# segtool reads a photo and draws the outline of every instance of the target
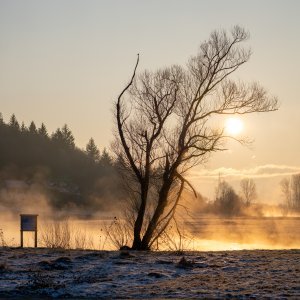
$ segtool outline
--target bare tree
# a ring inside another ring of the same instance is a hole
[[[280,183],[281,187],[281,191],[283,196],[285,200],[285,205],[287,209],[291,209],[292,207],[292,201],[291,184],[290,179],[284,178]]]
[[[216,190],[216,196],[214,204],[216,211],[222,215],[231,216],[240,214],[241,210],[241,205],[242,203],[240,198],[235,191],[232,186],[227,183],[226,181],[222,180],[219,177],[219,181]]]
[[[150,249],[174,218],[176,209],[179,204],[184,187],[195,191],[184,176],[190,168],[206,161],[211,153],[224,150],[224,141],[228,138],[222,128],[214,128],[211,121],[215,115],[240,114],[273,111],[277,109],[277,99],[269,97],[266,91],[258,83],[246,84],[230,80],[229,76],[250,59],[251,51],[239,46],[248,39],[248,33],[241,27],[235,26],[229,34],[224,31],[215,31],[210,35],[209,39],[201,44],[198,53],[190,58],[186,67],[174,66],[153,72],[146,71],[136,77],[136,71],[139,61],[139,56],[132,76],[130,81],[120,94],[115,105],[115,113],[117,132],[114,147],[115,152],[125,172],[127,186],[130,193],[131,208],[129,212],[133,228],[133,249],[143,250]]]
[[[293,175],[291,179],[292,194],[293,200],[293,209],[297,211],[300,211],[300,174],[295,174],[297,175]]]
[[[243,178],[240,183],[241,189],[242,197],[246,206],[250,206],[250,205],[255,198],[257,197],[256,186],[254,180],[249,178]]]
[[[286,178],[281,181],[281,187],[282,193],[285,199],[286,205],[286,206],[289,210],[293,210],[300,211],[300,174],[296,174],[289,177],[291,178]]]

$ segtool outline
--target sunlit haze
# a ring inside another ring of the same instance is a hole
[[[239,80],[247,82],[257,81],[280,100],[279,111],[263,114],[245,115],[240,123],[235,119],[228,120],[226,127],[229,133],[235,135],[240,133],[254,140],[252,144],[246,147],[231,141],[225,147],[229,150],[212,155],[208,162],[191,170],[189,178],[197,190],[211,200],[214,196],[219,174],[238,190],[240,180],[245,177],[253,178],[257,186],[258,202],[277,203],[281,202],[280,180],[300,171],[300,117],[299,86],[300,50],[300,2],[296,0],[284,1],[198,1],[193,0],[183,1],[132,1],[89,1],[67,0],[58,1],[18,0],[1,0],[0,5],[0,109],[6,122],[14,112],[20,124],[23,120],[27,126],[33,120],[39,126],[43,121],[50,133],[66,123],[73,132],[77,147],[84,148],[91,136],[102,152],[105,147],[109,149],[113,136],[113,104],[117,96],[131,76],[137,53],[141,55],[138,71],[146,69],[154,70],[174,64],[185,66],[190,56],[196,53],[199,44],[207,38],[212,30],[223,28],[228,29],[238,23],[251,33],[248,43],[253,53],[251,59],[234,76]]]
[[[241,133],[244,127],[244,125],[241,119],[236,117],[230,117],[232,118],[228,118],[225,123],[225,128],[226,130],[229,135],[235,136]]]

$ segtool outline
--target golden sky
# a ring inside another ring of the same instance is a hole
[[[300,171],[300,104],[299,100],[300,90],[299,78],[300,60],[300,1],[257,1],[205,1],[197,0],[177,1],[173,0],[155,1],[100,1],[56,0],[52,1],[26,0],[0,0],[0,109],[6,122],[12,113],[16,114],[18,120],[28,124],[33,119],[37,125],[44,121],[50,133],[67,122],[73,133],[78,146],[83,148],[92,136],[100,148],[108,147],[112,138],[112,103],[130,76],[138,52],[141,60],[139,69],[154,69],[174,64],[185,64],[190,55],[195,53],[200,43],[215,29],[229,29],[236,24],[244,26],[252,34],[249,43],[253,52],[252,58],[236,75],[243,81],[258,81],[280,99],[280,108],[278,112],[244,117],[244,133],[255,139],[251,149],[232,143],[228,145],[229,151],[214,155],[206,166],[198,166],[190,175],[197,189],[212,198],[215,183],[215,174],[220,173],[237,188],[239,179],[248,175],[256,180],[261,200],[280,201],[279,183],[282,178]]]

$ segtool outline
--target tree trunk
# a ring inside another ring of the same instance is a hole
[[[161,215],[162,215],[166,206],[168,195],[173,181],[168,179],[163,186],[160,192],[158,204],[155,211],[153,216],[149,224],[145,234],[142,241],[142,247],[145,248],[150,249],[150,243],[153,237],[154,232],[157,227],[157,224]]]
[[[141,249],[142,247],[141,232],[143,224],[147,198],[148,192],[148,184],[146,184],[146,185],[142,187],[141,200],[141,205],[138,212],[137,218],[134,225],[134,238],[132,248],[134,250],[149,250],[147,249]]]

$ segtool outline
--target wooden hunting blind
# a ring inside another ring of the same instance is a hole
[[[20,214],[21,240],[21,247],[23,247],[23,233],[24,231],[28,231],[35,232],[35,247],[37,247],[37,219],[38,215],[32,214]]]

